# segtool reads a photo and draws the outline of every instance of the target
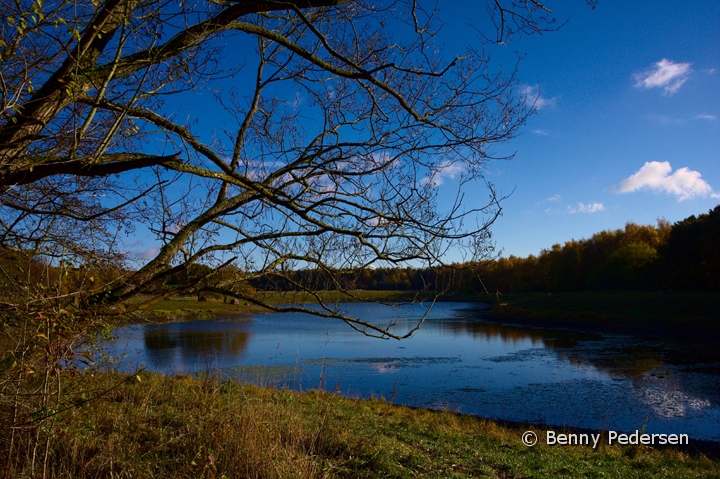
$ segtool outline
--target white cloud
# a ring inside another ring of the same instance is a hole
[[[379,225],[380,223],[381,218],[379,217],[372,217],[365,221],[365,225],[369,226],[370,227],[375,227]]]
[[[690,63],[676,63],[670,60],[662,59],[651,68],[643,72],[634,75],[636,82],[635,87],[648,89],[653,88],[663,88],[666,95],[671,95],[677,92],[680,88],[687,80],[691,71]]]
[[[461,175],[464,171],[462,164],[454,162],[448,160],[441,163],[427,176],[419,182],[423,185],[430,183],[434,187],[442,185],[446,179],[455,179],[456,176]]]
[[[532,133],[539,135],[545,136],[549,136],[551,134],[547,131],[542,129],[536,129],[531,131],[534,132]]]
[[[533,86],[529,85],[524,85],[526,86],[522,86],[520,91],[521,95],[525,96],[527,102],[533,104],[536,109],[539,110],[547,106],[556,106],[556,97],[550,98],[549,99],[541,96],[539,86],[537,85]]]
[[[152,259],[157,256],[159,252],[159,248],[150,248],[148,249],[143,251],[137,252],[134,253],[135,258],[139,259],[143,259],[147,260]]]
[[[590,203],[586,205],[579,202],[576,207],[568,206],[567,211],[569,214],[582,213],[593,213],[605,210],[604,204],[596,202]]]
[[[364,222],[365,225],[372,228],[391,224],[391,220],[388,219],[383,217],[377,216],[366,219]]]
[[[702,114],[695,116],[695,119],[698,119],[710,121],[714,121],[718,119],[719,118],[715,115],[707,114]]]
[[[561,202],[562,200],[562,196],[558,194],[556,194],[548,198],[546,198],[546,201],[555,202]]]
[[[658,192],[665,192],[677,196],[679,201],[685,200],[696,197],[707,197],[720,198],[720,195],[716,194],[708,183],[702,179],[701,174],[686,167],[678,169],[671,174],[672,168],[669,162],[661,162],[654,161],[646,163],[634,174],[622,181],[616,192],[627,193],[643,189],[647,189]]]

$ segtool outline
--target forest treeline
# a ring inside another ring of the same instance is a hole
[[[539,255],[502,257],[477,263],[454,264],[434,269],[402,268],[366,268],[338,273],[307,269],[250,277],[232,264],[212,274],[212,267],[197,263],[181,273],[169,276],[160,290],[146,291],[157,294],[169,291],[196,278],[208,278],[199,282],[194,294],[212,290],[216,283],[232,282],[236,293],[251,296],[257,291],[290,291],[303,289],[298,285],[310,286],[312,290],[421,290],[480,294],[598,290],[672,290],[720,291],[720,204],[706,214],[694,215],[673,224],[661,219],[654,225],[640,225],[630,222],[622,229],[598,232],[588,239],[574,240],[542,250]],[[63,278],[58,269],[40,261],[30,261],[32,268],[19,268],[18,252],[0,249],[0,266],[6,278],[28,276],[28,284],[41,286],[40,277],[46,286],[62,284],[61,290],[76,290],[84,283],[97,287],[105,283],[121,281],[127,273],[118,268],[101,268],[96,265],[72,268]]]
[[[588,239],[567,241],[564,245],[556,244],[551,248],[543,250],[538,256],[500,258],[483,266],[480,273],[486,286],[493,290],[516,292],[604,290],[608,289],[639,290],[663,289],[668,290],[720,290],[720,204],[708,213],[689,217],[673,224],[661,219],[656,226],[627,223],[623,229],[599,232]]]
[[[573,240],[544,249],[537,256],[500,258],[479,263],[452,265],[438,269],[380,268],[351,271],[340,277],[340,287],[348,289],[381,290],[419,290],[423,289],[470,293],[543,292],[597,290],[678,290],[720,291],[720,204],[708,213],[689,217],[673,224],[663,219],[658,220],[657,225],[639,225],[628,221],[623,229],[598,232],[588,239]],[[267,276],[254,282],[256,289],[273,290],[293,290],[292,282]],[[323,286],[329,277],[315,271],[299,271],[295,274],[305,280],[297,282],[307,284],[308,276],[314,276],[318,289],[330,289]]]

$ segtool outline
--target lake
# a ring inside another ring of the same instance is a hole
[[[128,326],[115,331],[115,340],[100,345],[111,357],[118,358],[117,369],[129,372],[141,367],[167,374],[216,372],[226,378],[297,390],[319,388],[353,397],[381,397],[398,404],[456,411],[496,419],[586,428],[625,431],[645,428],[646,433],[687,433],[691,439],[720,440],[720,360],[718,352],[684,344],[643,340],[626,336],[504,326],[483,321],[480,303],[435,303],[420,331],[403,341],[367,338],[341,322],[300,313],[261,314],[246,318],[229,317],[212,320]],[[427,309],[410,303],[393,307],[369,303],[350,303],[341,305],[343,312],[382,325],[397,319],[397,331],[409,330]]]

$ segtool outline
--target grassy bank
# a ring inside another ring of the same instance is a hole
[[[219,316],[230,315],[247,315],[267,312],[267,310],[258,306],[247,303],[242,303],[234,305],[217,298],[211,297],[206,301],[200,302],[195,296],[177,296],[155,303],[126,319],[146,319],[154,322],[187,320],[192,319],[211,319]]]
[[[558,326],[580,326],[592,329],[609,329],[617,331],[622,330],[663,334],[671,332],[679,332],[697,336],[707,334],[715,336],[720,332],[720,294],[707,292],[675,292],[667,295],[661,292],[611,291],[601,292],[543,293],[514,293],[492,298],[489,314],[499,319],[513,320],[527,324]]]
[[[7,457],[5,477],[42,477],[95,478],[100,477],[313,478],[317,477],[380,478],[454,477],[529,478],[584,477],[635,478],[720,477],[719,461],[697,454],[687,454],[671,448],[660,450],[637,446],[565,447],[540,444],[532,449],[523,445],[520,439],[527,426],[504,426],[474,417],[395,406],[379,400],[360,401],[317,392],[295,393],[186,377],[169,378],[146,374],[127,377],[111,374],[97,374],[91,378],[80,375],[66,385],[72,389],[74,381],[93,384],[93,395],[108,391],[82,407],[59,414],[39,428],[28,428],[17,433],[13,452]],[[47,435],[34,452],[22,449],[22,437]]]

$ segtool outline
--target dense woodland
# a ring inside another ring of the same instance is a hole
[[[708,213],[689,217],[672,225],[664,220],[659,220],[656,226],[642,226],[628,222],[624,228],[613,231],[601,231],[588,239],[567,241],[564,245],[555,244],[551,249],[543,250],[538,256],[501,258],[486,265],[481,273],[488,288],[504,291],[573,291],[614,289],[645,290],[649,289],[682,290],[720,290],[720,204]]]
[[[672,224],[660,218],[655,226],[627,223],[623,229],[598,232],[589,239],[573,240],[542,250],[538,256],[498,258],[484,262],[468,264],[457,264],[435,269],[391,268],[366,269],[346,273],[341,279],[343,288],[375,290],[419,290],[423,289],[470,293],[523,292],[603,290],[681,290],[720,291],[720,204],[708,213],[690,217]],[[254,283],[257,289],[293,290],[292,283],[269,276]],[[308,276],[316,276],[315,281],[320,287],[330,276],[305,271],[295,273],[306,281]]]

